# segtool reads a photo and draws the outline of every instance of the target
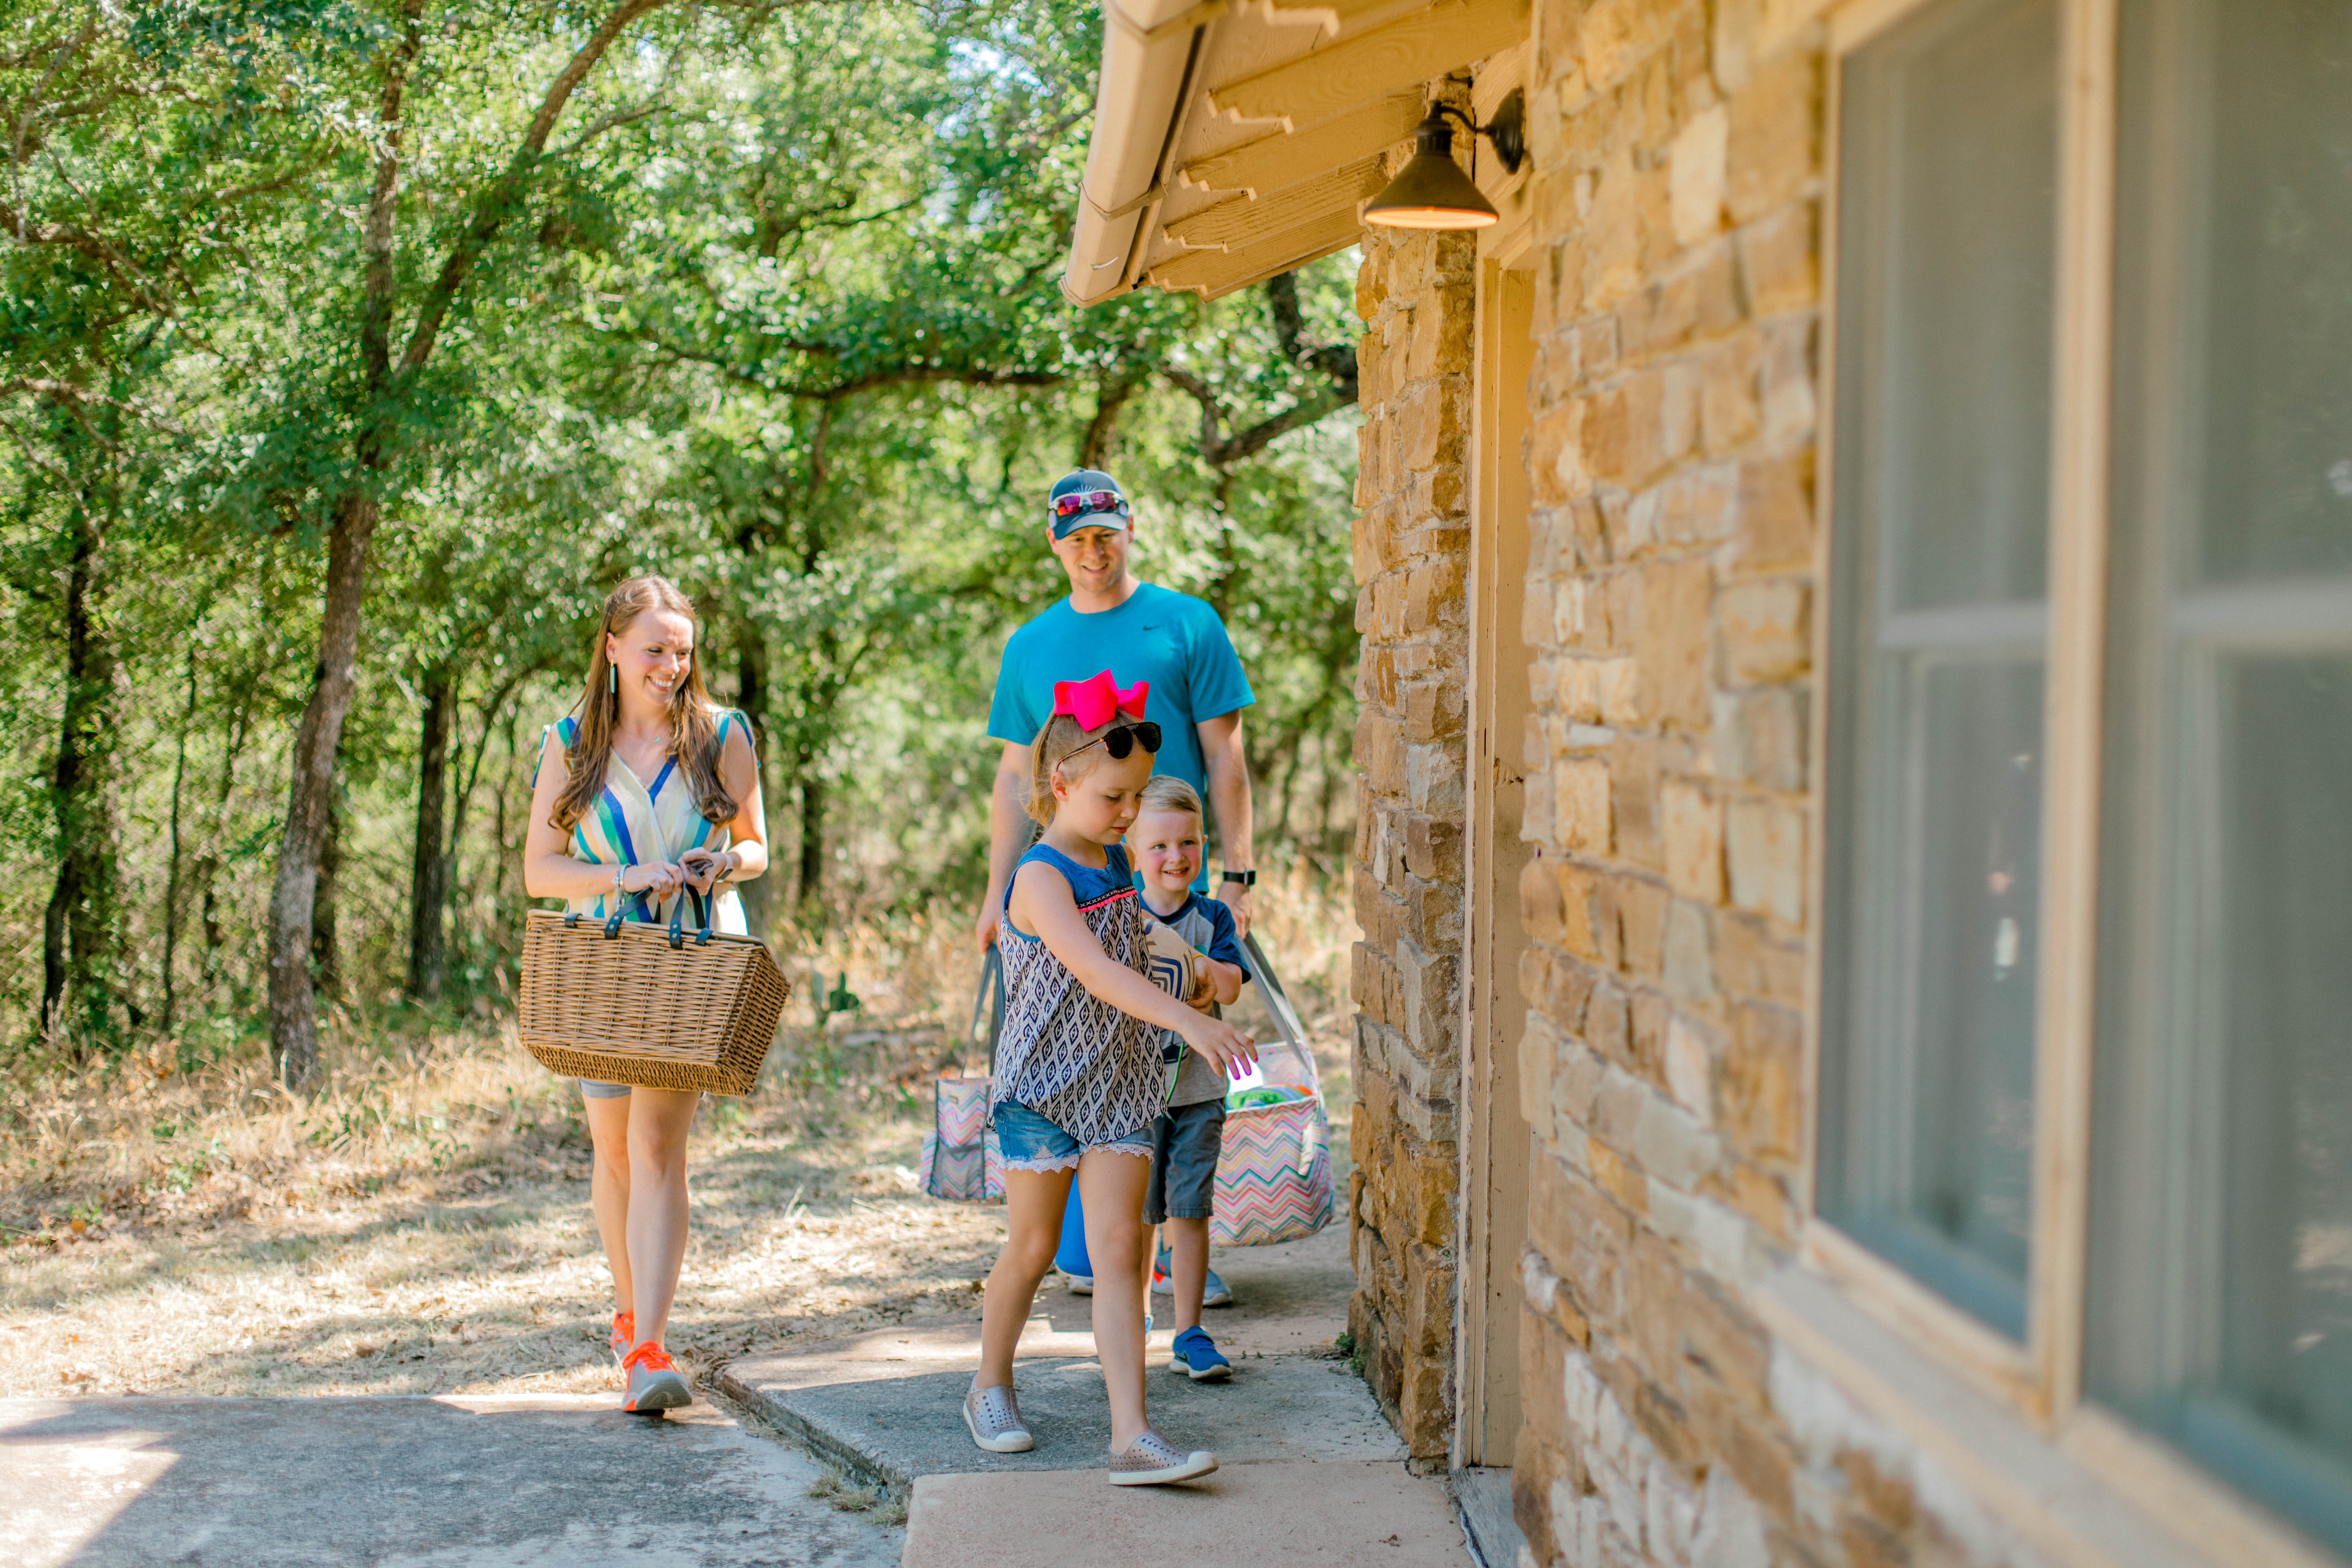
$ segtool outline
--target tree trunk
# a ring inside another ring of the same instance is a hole
[[[763,635],[756,624],[747,620],[740,624],[738,702],[749,723],[755,761],[763,773],[768,750],[768,696],[767,651]],[[741,884],[738,889],[751,934],[766,938],[772,878],[764,878]]]
[[[407,978],[408,994],[417,1000],[438,1000],[442,988],[444,918],[449,862],[445,850],[445,805],[448,799],[447,768],[451,726],[457,705],[457,682],[449,664],[438,661],[425,672],[423,690],[425,700],[420,734],[411,897],[411,938]]]
[[[799,870],[798,899],[803,910],[814,915],[822,892],[824,861],[824,825],[827,789],[817,770],[817,758],[811,756],[801,759],[800,776]]]
[[[114,656],[98,622],[103,594],[102,529],[86,504],[77,507],[65,604],[68,677],[58,746],[52,776],[52,797],[57,830],[57,873],[44,923],[43,1026],[47,1033],[71,1033],[77,1057],[113,1032],[117,986],[113,971],[115,842],[108,791],[115,676]]]
[[[221,845],[228,826],[228,808],[236,783],[236,767],[246,736],[252,696],[250,679],[234,697],[224,735],[221,765],[203,847],[198,856],[194,873],[205,946],[201,977],[207,991],[218,982],[224,941],[217,883]]]
[[[320,653],[313,689],[298,729],[283,840],[270,904],[268,992],[273,1058],[283,1082],[299,1092],[309,1089],[318,1072],[315,1005],[310,956],[314,909],[320,893],[320,860],[331,830],[336,756],[341,732],[356,692],[361,603],[368,545],[378,517],[377,500],[363,489],[352,489],[340,497],[331,534]],[[328,893],[331,932],[331,887]]]
[[[340,953],[338,926],[341,830],[343,817],[340,801],[330,798],[324,838],[321,842],[310,925],[310,963],[314,986],[331,999],[340,994]]]
[[[182,720],[178,729],[168,819],[168,867],[163,913],[164,919],[160,1029],[167,1035],[174,1025],[177,998],[175,968],[181,922],[184,852],[183,809],[189,738],[196,715],[198,690],[198,667],[193,626],[187,662],[186,694]]]

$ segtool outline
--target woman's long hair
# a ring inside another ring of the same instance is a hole
[[[583,696],[574,710],[580,720],[569,756],[569,776],[553,809],[552,825],[568,834],[590,810],[605,784],[619,701],[606,649],[608,637],[622,636],[647,610],[660,609],[695,619],[692,605],[671,581],[650,574],[630,579],[614,587],[605,602]],[[671,750],[701,816],[716,825],[732,821],[740,808],[719,777],[716,722],[700,671],[701,650],[698,645],[672,699],[668,710]]]

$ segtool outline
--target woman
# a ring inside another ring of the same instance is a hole
[[[714,929],[743,934],[749,930],[733,883],[759,877],[768,866],[758,768],[744,716],[711,704],[695,660],[696,622],[690,604],[668,580],[648,574],[622,583],[607,598],[583,695],[575,711],[545,731],[534,788],[524,879],[529,896],[562,899],[568,910],[602,920],[616,907],[630,920],[664,923],[688,888],[714,900]],[[614,1284],[612,1350],[628,1381],[624,1410],[651,1413],[690,1404],[690,1390],[662,1346],[688,1237],[687,1136],[700,1094],[581,1080],[593,1150],[592,1203]]]

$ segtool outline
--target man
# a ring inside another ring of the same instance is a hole
[[[1025,807],[1032,742],[1051,712],[1055,681],[1084,679],[1108,668],[1120,686],[1149,682],[1146,716],[1163,730],[1154,772],[1181,777],[1209,802],[1223,861],[1223,879],[1212,887],[1204,863],[1198,890],[1219,898],[1230,910],[1242,934],[1250,929],[1255,873],[1252,853],[1251,794],[1239,711],[1255,700],[1221,619],[1204,601],[1138,580],[1128,566],[1135,526],[1129,504],[1114,478],[1100,470],[1078,469],[1055,483],[1049,499],[1046,542],[1068,577],[1071,593],[1012,635],[1001,665],[987,732],[1004,745],[992,792],[990,879],[976,932],[982,948],[994,940],[1007,883],[1030,835]]]

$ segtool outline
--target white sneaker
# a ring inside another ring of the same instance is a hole
[[[1182,1451],[1154,1432],[1148,1429],[1124,1451],[1111,1454],[1108,1460],[1108,1480],[1115,1485],[1131,1486],[1169,1484],[1196,1479],[1214,1471],[1219,1466],[1214,1455],[1205,1450]]]
[[[964,1418],[977,1447],[992,1453],[1027,1452],[1034,1447],[1034,1439],[1021,1418],[1013,1388],[1006,1384],[986,1388],[971,1387],[961,1405]]]

